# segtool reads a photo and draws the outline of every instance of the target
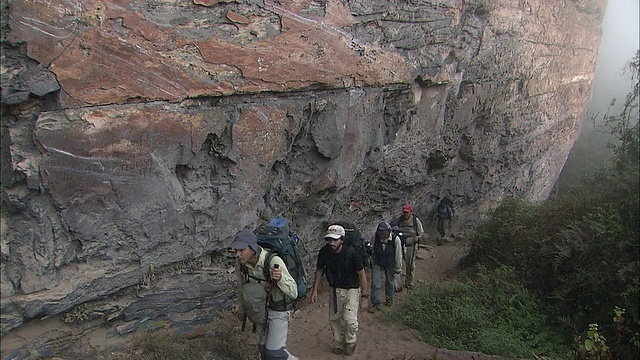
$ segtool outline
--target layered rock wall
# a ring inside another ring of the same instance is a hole
[[[59,315],[70,321],[99,317],[120,323],[120,332],[132,331],[150,318],[185,327],[208,321],[217,310],[231,307],[233,297],[231,259],[226,249],[234,232],[277,216],[287,216],[308,247],[307,265],[312,265],[327,220],[350,218],[367,234],[379,220],[394,215],[405,201],[411,201],[432,234],[431,212],[441,196],[453,197],[459,230],[508,196],[520,196],[534,202],[546,199],[572,146],[589,95],[599,43],[605,0],[527,1],[495,0],[386,1],[336,0],[258,1],[254,0],[130,1],[11,0],[2,2],[2,331],[3,335],[33,319]]]

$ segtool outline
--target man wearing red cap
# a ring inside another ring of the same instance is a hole
[[[415,257],[417,252],[419,240],[424,234],[423,226],[419,218],[413,215],[413,208],[411,204],[408,203],[403,206],[403,213],[389,222],[395,230],[401,232],[404,245],[404,252],[406,268],[405,287],[410,290],[414,287],[415,264]]]

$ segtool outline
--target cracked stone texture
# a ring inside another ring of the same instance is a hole
[[[574,142],[591,89],[605,0],[529,1],[492,0],[388,1],[354,0],[238,1],[34,1],[2,0],[2,185],[1,250],[2,335],[42,317],[59,316],[76,319],[106,318],[124,332],[136,330],[140,324],[160,317],[170,325],[186,327],[211,319],[216,311],[233,306],[231,258],[225,249],[235,232],[277,216],[287,216],[308,247],[307,265],[311,269],[326,220],[350,218],[368,235],[380,219],[396,214],[406,200],[412,202],[431,235],[435,234],[432,216],[439,197],[452,196],[457,210],[456,231],[460,233],[505,197],[520,196],[535,202],[547,198]],[[182,306],[169,306],[180,292],[187,294]],[[45,343],[32,345],[47,353]]]

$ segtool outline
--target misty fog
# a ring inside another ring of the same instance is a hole
[[[640,0],[609,0],[603,21],[603,30],[593,85],[591,101],[584,116],[581,133],[569,155],[556,186],[557,192],[587,173],[594,171],[611,163],[612,150],[607,147],[607,143],[614,139],[608,134],[595,131],[591,120],[597,114],[600,121],[604,114],[616,115],[620,114],[621,106],[632,87],[632,82],[628,72],[625,73],[625,69],[640,47],[640,23],[639,19],[640,7]],[[609,105],[613,99],[617,99],[615,107],[609,109]]]
[[[596,68],[596,72],[593,84],[593,93],[590,108],[594,110],[606,110],[612,98],[623,100],[631,88],[631,82],[628,75],[624,74],[624,69],[626,65],[633,57],[639,47],[639,35],[640,31],[639,24],[640,0],[609,0],[603,23],[603,31]]]

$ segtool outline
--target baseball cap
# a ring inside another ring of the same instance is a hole
[[[238,232],[235,236],[233,241],[229,247],[234,250],[241,250],[249,247],[257,253],[259,252],[259,248],[257,242],[257,238],[255,234],[249,230],[245,229]]]
[[[326,233],[325,238],[327,238],[338,239],[344,236],[345,236],[345,231],[343,227],[339,225],[332,225],[328,227],[327,234]]]
[[[378,223],[377,231],[391,231],[392,229],[391,225],[385,221]]]
[[[403,212],[412,212],[413,210],[413,209],[412,205],[411,205],[407,203],[403,207]]]

